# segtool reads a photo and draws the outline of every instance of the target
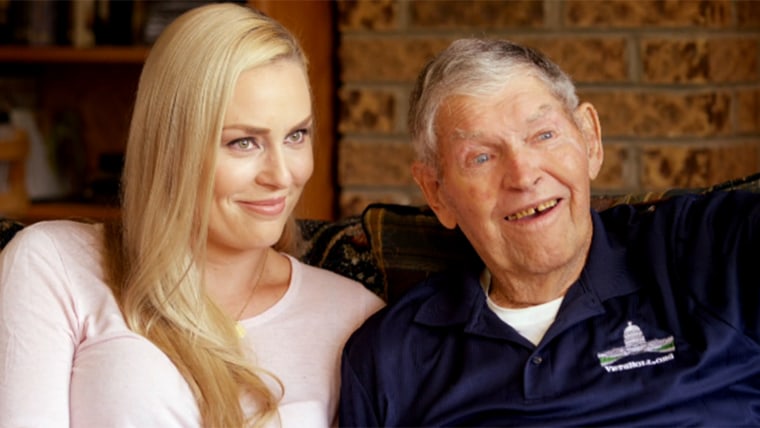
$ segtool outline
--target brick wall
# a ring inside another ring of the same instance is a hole
[[[338,128],[338,177],[341,216],[359,213],[370,202],[425,203],[409,173],[413,154],[405,128],[408,97],[415,76],[430,56],[444,48],[454,38],[476,35],[511,39],[543,50],[575,79],[581,99],[593,102],[601,115],[606,164],[593,186],[596,193],[621,193],[679,187],[701,187],[760,170],[760,0],[513,0],[435,1],[363,0],[337,2],[339,83]]]

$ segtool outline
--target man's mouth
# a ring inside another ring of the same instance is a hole
[[[554,199],[542,203],[535,207],[529,208],[525,210],[506,216],[505,220],[509,221],[513,221],[518,220],[523,218],[537,215],[550,209],[554,207],[559,203],[559,199]]]

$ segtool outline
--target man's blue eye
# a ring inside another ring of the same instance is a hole
[[[554,135],[553,131],[547,131],[540,134],[539,135],[539,139],[542,140],[546,140],[552,138]]]
[[[486,162],[490,159],[490,156],[486,154],[481,154],[477,156],[476,156],[474,160],[474,163],[478,164],[482,164]]]

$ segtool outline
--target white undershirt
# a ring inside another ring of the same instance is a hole
[[[536,345],[540,342],[548,329],[555,319],[561,304],[563,300],[563,296],[548,302],[537,305],[519,309],[502,307],[493,302],[489,295],[491,280],[491,276],[488,269],[484,269],[480,279],[482,286],[487,298],[487,306],[503,321],[514,328],[517,332]]]

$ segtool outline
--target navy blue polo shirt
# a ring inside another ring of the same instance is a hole
[[[703,197],[692,195],[674,198],[645,211],[632,206],[621,206],[600,213],[592,212],[594,232],[586,266],[566,295],[555,320],[536,347],[488,309],[478,272],[451,272],[434,276],[370,318],[349,340],[343,354],[340,417],[341,426],[517,426],[540,425],[700,425],[723,426],[760,425],[760,195],[735,192],[719,192]]]

